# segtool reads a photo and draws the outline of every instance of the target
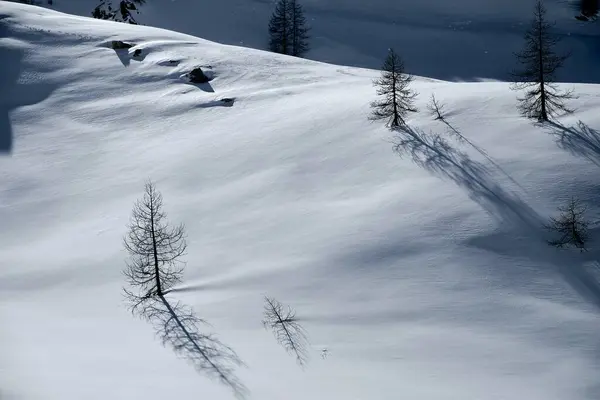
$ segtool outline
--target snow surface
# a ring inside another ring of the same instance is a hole
[[[510,71],[515,67],[513,53],[522,49],[524,29],[529,25],[536,0],[301,0],[311,28],[311,50],[306,57],[316,60],[338,64],[379,69],[389,47],[394,47],[405,59],[407,67],[413,74],[447,80],[477,81],[482,79],[508,80]],[[267,30],[268,22],[276,0],[150,0],[140,8],[139,21],[144,24],[182,32],[222,43],[265,49],[268,43]],[[562,37],[562,50],[572,51],[572,55],[558,78],[566,82],[600,83],[600,23],[584,23],[575,19],[577,0],[545,0],[549,18],[556,21],[556,34]],[[88,16],[100,0],[53,0],[52,9]]]
[[[0,7],[0,129],[10,129],[14,137],[13,155],[0,158],[0,323],[0,394],[3,399],[146,399],[184,398],[232,399],[228,389],[200,374],[161,345],[148,324],[129,315],[121,294],[125,256],[121,242],[134,200],[141,196],[145,179],[152,178],[162,192],[170,219],[187,225],[189,248],[184,286],[170,296],[192,306],[222,341],[234,348],[247,365],[238,372],[254,400],[345,399],[481,399],[574,400],[599,398],[600,288],[592,274],[599,256],[596,243],[588,253],[555,250],[546,245],[542,224],[570,194],[587,203],[597,238],[600,86],[589,84],[564,84],[577,90],[576,113],[559,120],[569,131],[537,125],[517,116],[514,93],[502,82],[455,83],[419,78],[415,83],[422,112],[409,116],[414,129],[446,135],[446,128],[423,112],[430,93],[447,104],[449,122],[480,149],[448,139],[452,147],[416,147],[402,158],[392,151],[393,135],[380,124],[367,121],[377,71],[331,65],[215,43],[166,30],[94,20],[18,4],[2,3]],[[267,294],[295,307],[311,339],[312,360],[303,372],[262,327],[262,296]],[[195,65],[211,65],[215,78],[205,86],[188,85],[181,77]],[[130,51],[115,51],[106,46],[114,38],[139,44]],[[217,106],[223,97],[236,98],[232,107]],[[323,348],[330,350],[327,359],[318,356]],[[130,57],[138,47],[143,55]]]

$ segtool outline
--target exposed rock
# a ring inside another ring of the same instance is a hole
[[[204,73],[200,67],[195,67],[189,74],[189,78],[190,82],[195,83],[206,83],[210,81],[211,79]]]
[[[120,41],[116,40],[111,42],[112,49],[118,50],[123,49],[128,49],[134,46],[134,44],[127,43]]]

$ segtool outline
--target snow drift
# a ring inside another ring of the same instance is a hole
[[[389,47],[395,48],[405,59],[409,70],[414,74],[447,80],[469,81],[510,79],[510,71],[515,67],[513,53],[521,49],[523,33],[532,18],[535,0],[451,0],[302,0],[311,28],[311,50],[306,57],[316,60],[338,64],[379,69]],[[223,43],[267,50],[268,39],[267,32],[268,23],[275,1],[256,0],[152,0],[141,6],[140,23],[186,33]],[[572,51],[572,56],[558,78],[566,82],[600,83],[600,74],[597,67],[600,63],[600,24],[580,22],[573,17],[578,14],[575,0],[545,0],[549,18],[556,21],[556,34],[562,38],[562,50]],[[52,8],[88,17],[100,0],[53,0]]]
[[[13,135],[13,154],[0,158],[0,320],[0,382],[3,399],[157,399],[201,396],[213,399],[231,399],[230,391],[194,370],[157,341],[150,326],[127,313],[121,293],[124,258],[122,239],[134,200],[142,194],[144,181],[151,177],[163,194],[170,220],[186,223],[189,244],[185,285],[169,296],[192,306],[224,343],[234,348],[248,367],[237,371],[254,399],[479,399],[578,400],[599,398],[598,376],[600,291],[593,275],[598,253],[595,242],[586,254],[547,247],[543,223],[568,196],[575,195],[587,203],[597,238],[600,93],[598,85],[565,83],[579,94],[575,114],[561,118],[556,126],[539,126],[517,115],[515,95],[504,82],[452,83],[420,78],[415,81],[421,112],[409,117],[416,134],[396,154],[392,150],[393,135],[380,124],[368,122],[369,104],[376,95],[371,83],[378,71],[330,65],[215,43],[166,30],[94,20],[18,4],[0,4],[2,109],[0,127]],[[262,300],[265,293],[295,307],[309,335],[311,359],[303,372],[261,326]],[[456,142],[423,109],[431,92],[447,105],[449,122],[478,148]],[[190,84],[185,75],[198,65],[212,71],[214,79],[203,85]],[[112,39],[135,44],[128,50],[110,49]],[[215,106],[225,98],[236,99],[229,107]],[[447,145],[432,140],[434,134],[443,135]]]

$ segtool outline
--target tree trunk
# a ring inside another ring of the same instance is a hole
[[[542,15],[540,11],[538,19],[538,39],[539,55],[538,53],[539,61],[539,76],[540,86],[541,94],[540,92],[541,100],[541,114],[539,119],[543,121],[547,121],[548,117],[546,107],[546,94],[544,76],[544,65],[543,56],[544,58],[543,49],[543,31],[542,33],[543,26]]]
[[[396,69],[395,60],[392,60],[392,79],[393,101],[393,112],[394,118],[392,126],[397,127],[400,125],[399,122],[399,117],[397,100],[397,96],[396,92],[397,88]]]
[[[163,295],[161,285],[159,273],[159,268],[157,250],[156,238],[154,224],[154,205],[152,195],[150,195],[150,207],[151,231],[153,250],[154,261],[155,273],[155,277],[158,297]]]

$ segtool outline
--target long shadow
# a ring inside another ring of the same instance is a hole
[[[504,175],[514,184],[519,188],[523,189],[523,187],[515,180],[498,164],[495,161],[485,150],[470,140],[466,137],[452,124],[448,122],[446,118],[438,118],[438,121],[442,122],[448,129],[451,134],[458,139],[459,142],[466,143],[474,149],[479,153],[492,165],[499,171]]]
[[[594,270],[600,255],[598,252],[579,253],[565,249],[555,249],[548,246],[543,240],[525,240],[517,235],[502,233],[493,233],[486,236],[481,236],[467,240],[467,245],[497,254],[503,257],[528,260],[535,265],[547,265],[547,270],[519,269],[518,274],[511,274],[509,268],[501,271],[505,278],[514,282],[534,282],[540,279],[549,279],[553,273],[557,273],[583,300],[592,305],[600,311],[600,280]]]
[[[527,205],[514,194],[506,192],[493,181],[487,167],[483,164],[472,159],[465,153],[454,147],[445,139],[437,134],[427,133],[409,127],[403,130],[398,130],[394,142],[394,151],[401,156],[409,156],[417,165],[451,180],[466,190],[470,197],[483,207],[488,213],[504,224],[511,224],[538,230],[543,224],[539,216]]]
[[[599,254],[589,253],[581,255],[550,249],[543,239],[546,235],[545,224],[541,217],[520,199],[514,195],[505,191],[493,181],[484,165],[470,159],[468,155],[453,147],[442,137],[410,128],[398,132],[393,149],[401,156],[409,156],[416,164],[453,182],[467,191],[469,196],[500,222],[501,230],[486,237],[479,237],[468,241],[470,245],[502,255],[527,258],[536,262],[543,262],[554,266],[558,272],[582,298],[600,308],[600,282],[584,267],[584,263],[597,260]]]
[[[244,365],[235,352],[216,338],[213,334],[205,334],[200,331],[200,326],[207,323],[203,320],[197,317],[191,308],[179,302],[172,304],[162,295],[157,298],[150,298],[144,301],[143,305],[137,309],[136,313],[151,322],[164,345],[169,345],[176,353],[180,355],[193,365],[198,371],[212,377],[231,389],[238,398],[244,398],[248,391],[235,374],[235,367]]]
[[[578,121],[576,126],[568,127],[555,122],[548,122],[546,126],[549,128],[551,134],[554,136],[559,147],[570,152],[571,154],[584,157],[596,164],[600,167],[600,132],[590,127],[582,121]]]

